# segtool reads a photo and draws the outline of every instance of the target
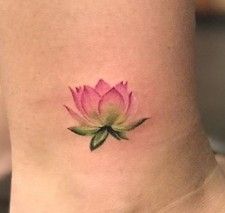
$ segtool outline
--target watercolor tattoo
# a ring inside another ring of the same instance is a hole
[[[126,133],[134,129],[144,123],[148,118],[143,118],[133,121],[132,117],[133,117],[137,109],[137,101],[133,93],[128,90],[127,83],[121,82],[112,87],[108,83],[101,79],[100,79],[94,88],[86,85],[82,87],[70,88],[76,108],[76,112],[68,106],[65,107],[69,113],[78,124],[78,125],[73,127],[67,128],[71,131],[76,134],[83,136],[91,136],[90,149],[92,151],[101,146],[106,140],[109,134],[118,140],[128,140]]]

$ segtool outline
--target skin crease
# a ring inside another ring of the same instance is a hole
[[[89,212],[93,213],[110,212],[114,213],[185,212],[224,212],[224,178],[216,163],[201,127],[195,94],[193,39],[194,35],[194,3],[188,0],[156,1],[147,0],[85,1],[36,1],[0,0],[0,16],[1,50],[0,54],[2,86],[6,101],[12,146],[12,157],[13,167],[11,213],[29,213],[51,212],[60,213]],[[139,111],[136,116],[146,115],[152,118],[129,134],[130,141],[119,143],[111,138],[99,149],[91,153],[88,148],[89,138],[74,135],[66,129],[74,123],[62,105],[73,105],[67,86],[94,85],[101,77],[113,85],[122,80],[129,81],[129,86],[136,94],[139,101]]]

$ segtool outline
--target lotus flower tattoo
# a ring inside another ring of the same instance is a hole
[[[74,133],[83,136],[91,136],[90,149],[92,151],[101,146],[106,140],[109,134],[118,140],[128,140],[126,133],[134,129],[144,123],[148,118],[142,118],[136,121],[133,121],[133,117],[137,109],[137,101],[133,93],[129,91],[127,86],[127,82],[121,82],[112,87],[106,82],[104,80],[100,79],[94,88],[86,85],[82,87],[70,88],[75,105],[76,111],[65,105],[65,107],[69,113],[77,123],[77,125],[68,129]]]

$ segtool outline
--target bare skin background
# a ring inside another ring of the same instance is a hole
[[[202,186],[205,180],[215,169],[216,164],[209,148],[201,126],[195,100],[193,39],[194,35],[194,4],[188,0],[158,1],[91,1],[23,1],[10,0],[1,2],[1,22],[0,26],[1,36],[1,81],[6,103],[12,143],[12,151],[13,169],[11,213],[38,212],[103,212],[156,212],[180,198],[194,191]],[[138,98],[142,104],[138,116],[151,115],[151,122],[144,124],[137,132],[133,131],[129,134],[130,142],[118,144],[116,139],[112,139],[101,148],[91,153],[87,148],[88,139],[84,137],[76,137],[66,129],[72,124],[61,104],[72,105],[73,101],[68,94],[68,85],[94,85],[101,77],[113,84],[124,79],[128,81],[131,88],[138,94]],[[213,179],[213,187],[203,188],[204,196],[200,193],[190,198],[186,205],[176,205],[176,210],[194,211],[189,203],[196,203],[198,197],[201,202],[214,203],[214,199],[208,201],[208,195],[221,195],[222,186],[216,175]],[[220,210],[221,206],[208,205],[214,210]]]

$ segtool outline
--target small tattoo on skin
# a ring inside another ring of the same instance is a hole
[[[132,119],[134,115],[137,110],[137,101],[132,91],[129,92],[127,82],[121,82],[115,85],[116,86],[111,86],[106,82],[104,80],[100,79],[94,88],[86,85],[82,86],[83,87],[70,88],[74,102],[76,107],[76,111],[75,111],[69,107],[64,105],[67,110],[72,117],[78,124],[78,125],[68,128],[69,130],[78,135],[84,136],[88,136],[92,137],[90,144],[90,150],[92,151],[104,144],[109,135],[110,135],[118,140],[128,140],[127,132],[133,130],[137,127],[144,123],[144,122],[150,118],[143,118],[133,121]]]

